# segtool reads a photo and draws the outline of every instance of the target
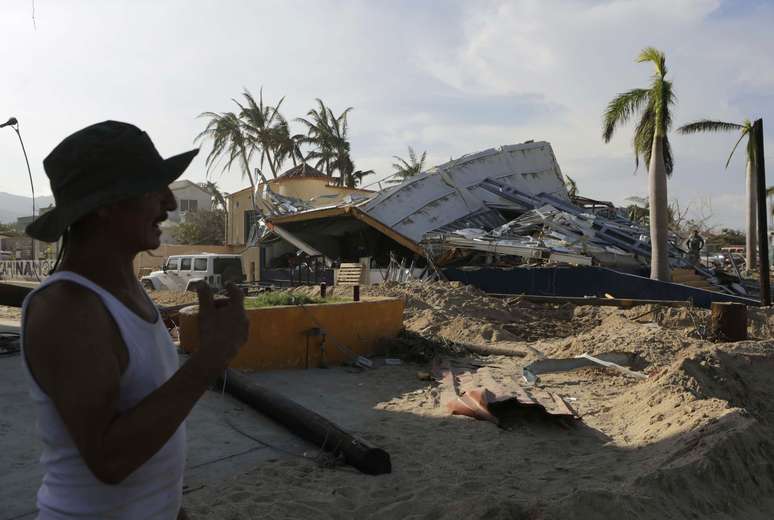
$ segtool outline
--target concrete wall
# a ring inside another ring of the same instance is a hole
[[[249,337],[247,343],[232,362],[230,367],[257,370],[303,368],[307,367],[307,331],[315,327],[322,327],[327,333],[325,344],[325,360],[328,365],[337,365],[351,360],[352,356],[345,349],[360,355],[377,354],[380,340],[396,336],[402,328],[404,300],[391,298],[375,298],[356,302],[295,306],[278,306],[247,311],[250,322]],[[191,353],[198,348],[198,312],[195,306],[180,313],[180,341],[183,348]],[[321,359],[321,337],[308,337],[308,367],[319,367]]]
[[[320,177],[296,177],[294,178],[283,178],[270,181],[269,184],[272,190],[279,195],[297,198],[307,201],[314,207],[319,207],[333,205],[342,201],[347,195],[354,194],[369,196],[374,193],[367,190],[362,190],[344,187],[333,186],[329,185],[329,179]]]
[[[244,226],[244,215],[245,211],[253,209],[251,199],[251,190],[248,188],[229,195],[227,199],[228,216],[227,233],[227,244],[234,245],[244,245],[246,241]]]

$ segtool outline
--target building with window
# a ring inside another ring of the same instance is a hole
[[[167,220],[161,224],[162,235],[161,238],[162,243],[172,244],[176,243],[172,236],[172,230],[180,223],[185,221],[185,214],[202,210],[210,210],[212,197],[208,191],[197,184],[189,180],[177,180],[169,185],[177,204],[177,210],[169,212]]]

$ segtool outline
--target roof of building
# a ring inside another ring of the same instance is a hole
[[[194,187],[202,191],[202,192],[209,193],[207,190],[198,184],[186,179],[183,179],[172,182],[169,186],[170,190],[175,191],[173,190],[181,189],[189,187]]]
[[[285,178],[312,177],[322,177],[327,178],[328,176],[324,173],[305,163],[302,163],[287,170],[278,176],[278,179]]]

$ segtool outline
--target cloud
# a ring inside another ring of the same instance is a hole
[[[39,192],[46,192],[41,160],[66,134],[95,121],[110,118],[132,121],[147,129],[164,156],[188,149],[205,123],[195,117],[203,111],[234,110],[232,101],[246,86],[255,93],[261,85],[270,103],[286,95],[282,112],[290,119],[306,114],[318,96],[338,112],[351,105],[350,132],[356,167],[390,174],[393,155],[405,155],[407,146],[427,151],[430,164],[486,148],[530,139],[551,141],[563,171],[577,180],[584,195],[617,201],[647,190],[646,171],[632,176],[631,128],[624,127],[609,145],[601,143],[601,113],[614,94],[647,84],[653,69],[633,61],[642,48],[651,44],[665,51],[679,101],[674,113],[676,124],[707,116],[738,121],[755,115],[774,122],[774,38],[768,29],[774,19],[772,6],[760,1],[705,0],[597,1],[416,1],[232,1],[40,2],[36,2],[37,32],[31,26],[29,6],[20,2],[5,6],[0,28],[14,44],[0,48],[5,80],[0,85],[0,120],[6,113],[20,118]],[[725,173],[723,166],[734,136],[672,136],[677,171],[669,184],[670,196],[684,200],[744,193],[743,164],[738,158]],[[0,191],[27,194],[26,169],[14,135],[0,133]],[[741,227],[743,213],[730,206],[717,215],[728,226]],[[194,180],[204,180],[204,154],[199,154],[186,176]],[[218,178],[227,192],[244,185],[236,171]]]

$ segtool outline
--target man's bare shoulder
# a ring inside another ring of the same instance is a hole
[[[42,332],[51,333],[61,325],[69,329],[75,328],[86,329],[99,328],[100,323],[110,319],[109,315],[97,294],[87,288],[75,283],[67,281],[61,281],[44,288],[32,296],[29,302],[25,319],[25,327],[27,335]]]
[[[97,294],[87,288],[71,282],[62,281],[45,288],[32,296],[27,308],[24,325],[26,358],[34,373],[45,381],[47,377],[43,372],[47,366],[59,365],[88,360],[93,363],[101,359],[108,363],[117,363],[121,371],[125,369],[128,359],[120,334],[112,317]]]

